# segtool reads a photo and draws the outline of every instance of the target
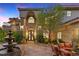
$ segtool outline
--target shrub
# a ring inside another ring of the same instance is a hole
[[[44,40],[43,33],[38,33],[37,36],[36,40],[37,38],[37,42],[42,43],[44,43]]]
[[[18,43],[20,43],[23,38],[23,36],[22,31],[16,31],[18,32],[13,32],[13,36],[15,37],[15,41]]]
[[[37,35],[37,39],[36,37],[37,42],[42,43],[48,44],[49,40],[48,38],[44,38],[43,33],[39,32]]]
[[[47,44],[49,43],[49,39],[48,38],[44,38],[44,43]]]
[[[51,42],[54,44],[58,44],[57,39],[55,39]],[[61,39],[59,39],[59,43],[63,43],[65,42]]]
[[[6,36],[7,31],[4,30],[0,30],[0,42],[4,42],[6,40],[4,39]]]

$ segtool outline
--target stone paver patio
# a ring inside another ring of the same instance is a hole
[[[27,43],[29,44],[21,44],[20,47],[22,52],[22,56],[53,56],[52,50],[50,46],[49,45],[39,44],[31,43],[33,44]]]

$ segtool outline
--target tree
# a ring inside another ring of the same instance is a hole
[[[63,18],[63,10],[62,6],[59,5],[55,6],[55,7],[51,9],[47,9],[41,12],[38,16],[38,21],[37,21],[39,26],[40,25],[43,27],[41,28],[46,30],[46,28],[49,32],[49,42],[51,42],[51,32],[56,32],[60,26]]]
[[[42,29],[43,29],[45,25],[45,21],[46,13],[45,15],[44,10],[42,10],[38,15],[37,24],[38,28],[40,25]]]
[[[63,14],[63,9],[62,6],[58,5],[56,7],[53,8],[53,12],[51,12],[52,10],[51,11],[49,11],[49,13],[48,13],[47,21],[48,23],[47,23],[47,27],[49,31],[49,41],[51,42],[51,32],[57,32],[60,27],[61,27],[62,21],[63,20],[63,16],[65,15]],[[52,13],[52,14],[51,14]]]
[[[36,38],[38,42],[42,42],[44,40],[43,35],[43,31],[45,24],[45,20],[44,20],[46,16],[44,12],[43,14],[43,10],[38,14],[37,25],[36,23],[37,27],[36,26],[37,30],[37,37]]]

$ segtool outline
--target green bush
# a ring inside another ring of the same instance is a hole
[[[57,39],[55,39],[51,42],[54,44],[58,44]],[[65,42],[61,39],[59,39],[59,43],[63,43]]]
[[[23,37],[22,31],[15,31],[17,32],[13,32],[13,36],[15,37],[15,41],[18,43],[20,43],[22,41]]]
[[[0,30],[0,42],[4,42],[5,41],[4,37],[5,39],[7,32],[6,30]]]
[[[48,44],[49,40],[48,38],[44,38],[42,31],[41,33],[40,31],[37,35],[37,39],[36,37],[37,42],[42,43]]]
[[[14,32],[13,33],[14,38],[15,36],[15,41],[18,43],[20,43],[23,38],[22,31],[16,31]],[[4,30],[0,30],[0,43],[5,42],[5,39],[4,39],[6,36],[8,32],[9,31]]]
[[[37,42],[42,43],[44,43],[44,40],[43,33],[38,33],[37,36],[36,40],[37,38]]]
[[[49,39],[48,38],[44,38],[44,43],[47,44],[49,43]]]

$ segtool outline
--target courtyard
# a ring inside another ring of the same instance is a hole
[[[1,24],[0,31],[0,53],[4,55],[15,56],[44,56],[72,56],[79,55],[79,14],[78,16],[79,12],[79,8],[78,9],[75,5],[75,7],[71,7],[65,6],[61,4],[58,4],[53,7],[48,8],[50,7],[44,8],[46,7],[40,8],[30,8],[22,7],[24,8],[18,7],[17,9],[19,12],[18,16],[20,17],[12,17],[8,18],[8,21],[6,22],[2,22],[2,21],[0,22],[4,24]],[[15,5],[16,7],[16,4],[12,4],[10,5]],[[10,13],[10,12],[11,11],[7,12]],[[50,4],[45,4],[48,5]],[[18,12],[13,12],[16,13]],[[75,17],[70,17],[73,16]],[[78,11],[76,11],[77,9]]]
[[[21,43],[20,48],[22,52],[22,56],[52,56],[53,55],[52,51],[51,46],[47,44],[48,45],[42,44],[30,43],[26,43],[28,44],[22,44]]]

